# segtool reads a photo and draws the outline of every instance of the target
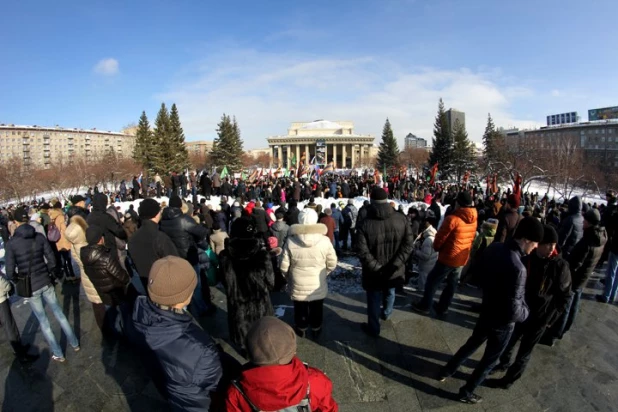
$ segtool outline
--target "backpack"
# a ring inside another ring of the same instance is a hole
[[[59,229],[55,224],[54,222],[50,222],[48,226],[48,228],[47,237],[50,242],[54,243],[58,242],[61,238],[61,234]]]
[[[274,411],[268,411],[271,412],[311,412],[312,410],[310,404],[310,384],[308,384],[306,396],[298,404]],[[232,384],[239,392],[248,404],[253,412],[265,412],[256,407],[244,392],[241,387],[237,380],[233,380]],[[305,366],[308,370],[308,365],[304,363]]]

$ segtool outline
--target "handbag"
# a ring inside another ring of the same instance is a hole
[[[47,238],[50,242],[55,243],[57,243],[61,238],[61,233],[55,222],[51,222],[48,226]]]
[[[31,271],[33,258],[34,258],[34,252],[36,244],[36,236],[35,239],[32,243],[29,263],[28,270],[27,274],[18,274],[18,277],[16,285],[16,291],[18,295],[24,298],[28,298],[32,297]]]

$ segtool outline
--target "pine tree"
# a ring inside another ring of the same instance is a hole
[[[380,171],[387,169],[398,164],[399,150],[398,145],[393,133],[389,119],[387,118],[383,128],[382,137],[378,154],[376,166]]]
[[[181,124],[178,111],[175,102],[171,108],[169,120],[170,124],[169,137],[171,151],[169,155],[170,161],[170,166],[173,170],[180,171],[188,167],[189,165],[189,158],[187,149],[185,145],[185,136]]]
[[[153,145],[156,149],[153,158],[153,170],[163,175],[168,173],[174,171],[172,163],[172,147],[170,139],[170,130],[171,128],[169,116],[165,103],[162,103],[155,122],[155,127],[153,135]]]
[[[242,153],[243,155],[242,141],[240,137],[240,130],[235,119],[232,121],[229,115],[223,114],[221,120],[218,124],[217,133],[218,137],[214,139],[211,155],[211,159],[216,166],[222,168],[226,165],[230,173],[239,172],[242,170]]]
[[[499,131],[497,131],[490,113],[488,115],[488,119],[485,131],[483,137],[483,146],[484,144],[483,154],[484,162],[487,168],[493,169],[492,164],[499,161],[500,153],[500,143],[502,136]]]
[[[439,99],[438,113],[435,120],[434,129],[433,148],[429,160],[429,167],[432,167],[436,162],[439,164],[438,168],[441,179],[445,179],[450,175],[452,170],[453,148],[452,137],[450,128],[444,107],[443,99]]]
[[[156,149],[154,146],[153,135],[152,131],[150,129],[150,125],[145,111],[143,111],[140,117],[136,133],[136,137],[133,155],[134,160],[143,167],[144,171],[152,171],[154,166],[154,156]]]
[[[468,135],[463,125],[457,120],[454,127],[453,134],[453,168],[459,182],[466,171],[472,171],[475,167],[476,150],[474,144],[468,139]]]

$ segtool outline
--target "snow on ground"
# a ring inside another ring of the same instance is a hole
[[[547,192],[550,201],[553,197],[558,201],[563,201],[563,196],[552,187],[548,192],[548,185],[545,183],[537,182],[533,182],[528,186],[526,186],[524,192],[534,193],[538,192],[541,199]],[[586,203],[595,204],[593,203],[602,204],[606,204],[606,199],[599,194],[596,194],[590,191],[584,192],[582,189],[572,188],[571,198],[577,195],[582,196],[582,200]],[[502,186],[504,192],[507,188],[506,186]]]

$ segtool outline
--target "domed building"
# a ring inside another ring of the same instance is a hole
[[[352,168],[370,165],[370,160],[375,154],[374,142],[375,137],[371,135],[363,135],[354,133],[354,124],[350,121],[339,121],[318,120],[311,122],[293,122],[288,130],[287,135],[279,136],[272,136],[267,139],[271,155],[273,166],[289,168],[302,159],[305,164],[311,163],[320,165],[332,163],[335,168]]]

